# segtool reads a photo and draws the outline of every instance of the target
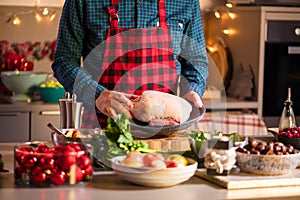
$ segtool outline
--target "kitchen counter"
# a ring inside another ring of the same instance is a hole
[[[0,173],[0,193],[1,199],[16,199],[29,200],[33,199],[54,200],[52,199],[63,200],[83,199],[87,200],[92,199],[103,200],[101,199],[110,200],[124,199],[151,200],[170,199],[174,200],[191,199],[219,200],[226,199],[281,199],[295,199],[295,200],[300,198],[300,187],[280,187],[253,189],[229,190],[223,188],[195,176],[186,182],[176,186],[164,188],[153,188],[134,185],[122,180],[112,172],[95,172],[93,181],[90,183],[85,185],[69,186],[63,186],[47,188],[32,188],[15,186],[13,178],[13,149],[14,143],[0,143],[0,153],[2,154],[5,165],[4,169],[9,169],[9,173]]]
[[[41,101],[34,101],[30,103],[24,102],[16,102],[11,104],[9,103],[0,103],[0,112],[31,112],[43,110],[48,111],[59,111],[59,104],[57,103],[45,103]]]

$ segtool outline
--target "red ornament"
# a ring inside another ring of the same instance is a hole
[[[14,53],[7,53],[5,61],[5,70],[12,71],[13,71],[20,68],[21,64],[21,58],[18,54]]]
[[[27,173],[26,172],[25,168],[23,168],[23,167],[19,165],[15,168],[14,173],[15,179],[22,179],[23,174]]]
[[[31,154],[35,152],[35,150],[30,146],[25,146],[21,147],[15,150],[15,158],[20,165],[22,161],[21,162],[21,157],[26,154],[30,154],[31,152]]]
[[[32,170],[29,177],[30,177],[30,179],[33,183],[37,184],[41,184],[45,182],[47,178],[46,174],[42,168],[38,166]]]
[[[48,154],[50,155],[41,156],[39,161],[39,165],[42,169],[47,170],[52,170],[54,167],[54,163],[55,163],[52,155]]]
[[[49,147],[45,144],[39,144],[36,148],[36,152],[39,153],[50,153],[51,152]]]
[[[83,175],[84,175],[81,169],[77,166],[76,167],[76,183],[77,183],[83,180]]]
[[[56,162],[61,169],[65,170],[69,170],[71,166],[75,164],[76,163],[77,153],[75,150],[75,149],[68,145],[69,146],[65,146],[62,153],[61,154],[57,156],[57,158]]]
[[[50,176],[50,180],[53,184],[58,185],[60,185],[64,183],[66,179],[66,173],[64,171],[60,170],[55,170]]]
[[[21,58],[20,63],[20,65],[18,69],[20,71],[32,71],[33,69],[33,62],[30,61],[24,58]]]
[[[71,143],[73,144],[69,144],[68,146],[73,148],[75,152],[79,152],[83,150],[81,146],[79,144]]]
[[[20,164],[26,168],[31,168],[35,166],[37,162],[38,158],[37,160],[37,155],[35,154],[30,154],[26,153],[28,154],[23,154],[21,158],[21,162]]]
[[[83,173],[85,177],[92,175],[93,170],[92,165],[89,165],[86,169],[82,170]]]
[[[85,155],[82,155],[78,157],[77,161],[77,165],[83,170],[90,166],[91,165],[91,161],[90,157],[89,157]]]

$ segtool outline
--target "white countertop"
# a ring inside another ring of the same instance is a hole
[[[211,200],[234,199],[260,199],[265,198],[282,200],[286,198],[290,199],[300,199],[300,187],[280,187],[253,189],[228,190],[195,176],[188,181],[182,184],[176,186],[164,188],[153,188],[134,185],[122,180],[112,172],[95,172],[93,181],[89,184],[85,185],[69,186],[62,186],[47,188],[38,188],[20,187],[14,184],[13,175],[13,143],[2,143],[0,146],[0,153],[2,154],[5,165],[4,169],[9,169],[10,173],[0,173],[0,195],[1,199],[7,199],[30,200],[34,199],[41,200],[77,200],[87,200],[91,199],[104,200],[115,200],[119,199],[138,200],[161,200],[184,200],[182,199],[191,200]]]

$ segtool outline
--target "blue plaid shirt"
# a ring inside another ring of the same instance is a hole
[[[106,10],[106,6],[110,5],[110,0],[66,0],[63,9],[58,33],[56,50],[52,67],[55,76],[64,87],[66,91],[77,94],[79,100],[84,102],[86,106],[94,108],[94,100],[105,88],[97,83],[96,79],[90,71],[85,70],[81,63],[81,58],[85,59],[95,47],[105,40],[106,31],[109,26],[109,17]],[[170,27],[176,66],[179,74],[189,83],[187,88],[182,86],[182,92],[189,90],[195,90],[201,97],[206,88],[206,81],[208,74],[207,63],[208,63],[202,23],[202,17],[200,11],[199,0],[165,0],[167,25]],[[119,26],[123,28],[135,28],[156,27],[159,20],[158,17],[158,0],[120,0],[118,11],[119,19]]]

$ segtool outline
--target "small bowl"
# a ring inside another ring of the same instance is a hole
[[[62,98],[63,97],[65,93],[65,89],[63,88],[58,87],[54,88],[46,87],[37,87],[37,90],[42,100],[43,101],[49,103],[58,103],[60,98]]]
[[[283,155],[261,155],[249,154],[238,152],[237,152],[236,156],[237,164],[240,169],[245,172],[261,175],[270,175],[268,176],[277,175],[282,175],[287,174],[291,172],[296,169],[300,160],[300,153],[295,154]]]
[[[121,162],[126,156],[117,156],[112,159],[112,168],[115,173],[123,179],[134,184],[145,186],[156,187],[168,187],[176,185],[184,182],[190,179],[194,174],[197,168],[197,163],[194,159],[186,158],[188,161],[188,165],[183,167],[169,168],[160,169],[140,168],[136,168],[125,166],[120,164]]]
[[[92,180],[93,170],[91,156],[93,149],[90,145],[83,145],[76,143],[70,143],[63,146],[61,145],[53,145],[53,143],[47,142],[29,142],[21,144],[14,147],[14,173],[15,183],[19,185],[25,185],[43,187],[65,185],[73,185],[88,182]]]
[[[278,130],[276,130],[268,129],[268,132],[272,133],[274,136],[276,141],[283,143],[285,145],[289,145],[289,144],[293,146],[296,149],[300,150],[300,138],[290,138],[281,136],[278,134]]]

